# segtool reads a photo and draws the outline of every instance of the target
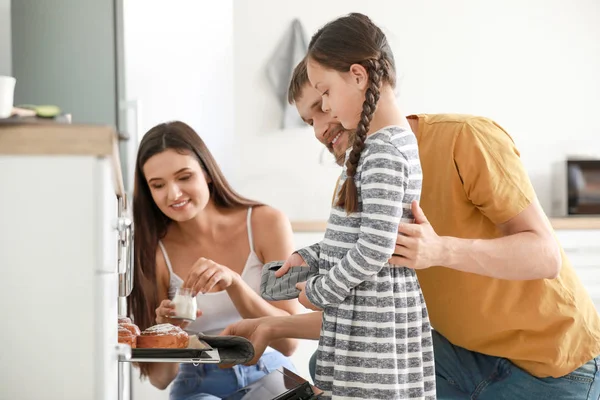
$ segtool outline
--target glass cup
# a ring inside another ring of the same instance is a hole
[[[181,288],[181,287],[177,289],[174,299],[173,297],[172,303],[175,307],[175,314],[174,318],[186,319],[192,321],[196,319],[197,305],[196,298],[192,296],[192,290],[189,288]]]

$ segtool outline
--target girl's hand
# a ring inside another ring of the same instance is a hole
[[[275,273],[275,277],[280,278],[288,272],[291,267],[300,266],[307,266],[305,260],[301,257],[299,253],[294,252],[285,262]]]
[[[214,288],[218,289],[215,291],[221,291],[226,289],[233,285],[240,276],[227,267],[205,258],[200,258],[194,265],[187,278],[183,283],[182,287],[191,288],[194,296],[200,293],[207,293],[209,292]]]
[[[156,320],[155,318],[157,324],[169,323],[173,325],[178,326],[184,330],[191,322],[186,320],[176,318],[172,318],[175,314],[175,307],[170,300],[166,299],[161,302],[159,306],[155,311],[156,315]],[[196,317],[199,317],[203,314],[198,309]]]
[[[310,301],[306,295],[306,282],[301,282],[296,284],[296,288],[302,292],[299,295],[298,300],[305,308],[310,309],[314,311],[322,311],[321,309],[316,306],[312,303]]]

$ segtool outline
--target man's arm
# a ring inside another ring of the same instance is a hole
[[[448,250],[443,265],[459,270],[502,279],[517,280],[542,279],[552,279],[558,276],[562,262],[560,249],[552,230],[537,200],[529,206],[521,213],[506,223],[497,226],[504,236],[496,239],[480,240],[459,239],[450,237],[445,239]]]
[[[400,223],[396,252],[409,260],[395,257],[390,262],[419,269],[434,266],[444,266],[458,270],[503,279],[520,280],[555,278],[561,270],[561,251],[551,226],[540,206],[528,175],[520,159],[520,155],[510,135],[496,123],[486,118],[475,117],[468,120],[456,137],[452,151],[458,179],[462,182],[464,193],[473,206],[497,228],[502,237],[490,239],[461,239],[454,237],[438,237],[419,208],[419,216],[415,215],[417,225],[409,226]]]
[[[552,279],[559,274],[562,263],[560,249],[549,224],[537,200],[515,217],[503,224],[497,225],[504,237],[492,239],[464,239],[452,237],[439,237],[428,222],[419,206],[415,204],[413,208],[416,225],[400,224],[399,229],[398,243],[395,253],[402,256],[393,256],[390,263],[420,269],[438,265],[458,270],[501,279],[513,280]]]
[[[301,339],[317,340],[320,338],[320,334],[322,321],[322,312],[310,312],[306,313],[280,317],[273,317],[267,322],[263,328],[269,331],[269,335],[274,339],[290,338]]]
[[[253,319],[248,319],[242,320],[227,327],[221,334],[245,337],[250,340],[255,350],[255,357],[246,365],[251,365],[256,364],[268,346],[274,341],[293,338],[298,339],[309,339],[318,340],[320,336],[322,317],[322,312],[311,312],[307,313],[287,316],[272,316]]]

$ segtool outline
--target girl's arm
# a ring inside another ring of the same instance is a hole
[[[403,213],[410,213],[410,208],[403,210],[404,194],[413,191],[417,199],[420,194],[420,186],[414,189],[410,187],[409,164],[407,157],[388,141],[377,145],[377,151],[366,156],[362,165],[361,180],[362,213],[347,216],[344,210],[334,209],[329,223],[335,230],[336,220],[342,225],[345,218],[360,218],[360,228],[358,240],[338,263],[325,274],[312,277],[306,282],[306,295],[311,303],[322,309],[339,304],[349,295],[351,290],[380,271],[393,253],[395,246],[398,226]],[[336,231],[340,244],[345,241],[343,229]],[[419,177],[413,182],[421,182]]]

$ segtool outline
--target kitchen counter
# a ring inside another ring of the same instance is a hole
[[[113,165],[115,190],[116,194],[122,198],[124,190],[118,146],[118,136],[115,130],[108,126],[68,124],[47,122],[48,123],[7,122],[11,120],[3,120],[0,124],[0,155],[93,155],[101,157],[110,157]]]
[[[592,230],[596,229],[600,230],[600,216],[595,217],[574,217],[550,218],[550,222],[555,230]],[[292,221],[292,227],[294,232],[324,232],[327,225],[327,221]]]
[[[47,312],[22,312],[20,308],[33,309],[38,298],[44,299],[44,307],[50,311],[68,306],[69,319],[77,322],[77,335],[67,334],[60,329],[44,329],[44,348],[40,358],[40,347],[31,345],[40,341],[39,331],[28,329],[3,330],[3,342],[11,344],[1,349],[2,398],[37,399],[45,398],[110,400],[116,399],[126,382],[120,380],[119,357],[126,354],[127,347],[117,347],[118,294],[127,292],[131,279],[131,228],[129,215],[121,215],[125,207],[116,131],[110,127],[93,125],[75,125],[45,121],[31,122],[8,120],[0,120],[0,181],[2,186],[0,198],[0,266],[10,266],[10,279],[0,279],[0,301],[5,304],[19,298],[19,307],[3,307],[0,311],[0,320],[17,327],[56,325],[56,316]],[[23,296],[25,283],[28,293],[35,293],[35,297]],[[35,368],[27,368],[31,361],[35,359]]]

